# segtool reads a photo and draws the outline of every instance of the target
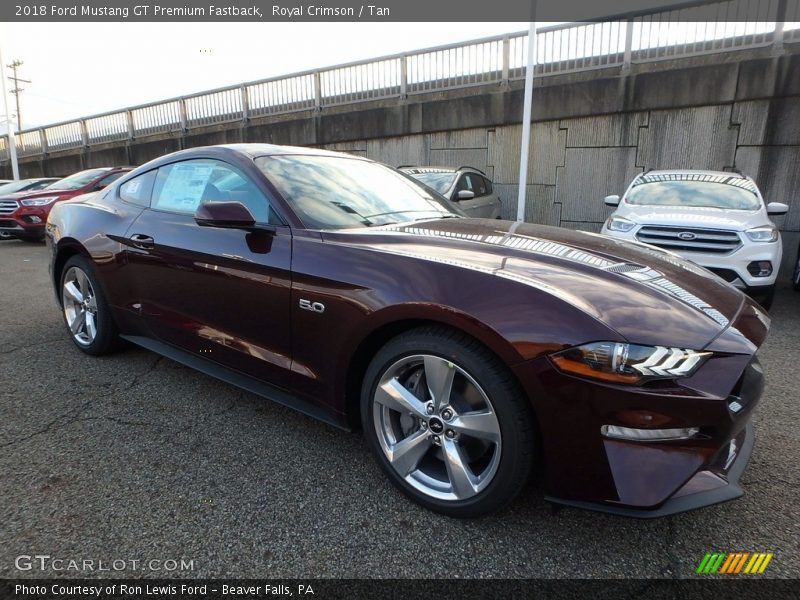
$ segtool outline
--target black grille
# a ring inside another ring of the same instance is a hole
[[[741,240],[737,232],[733,231],[687,227],[662,226],[658,225],[648,225],[642,227],[637,234],[638,241],[673,251],[689,251],[724,254],[733,252],[741,246]]]

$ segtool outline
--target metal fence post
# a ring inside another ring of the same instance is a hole
[[[182,133],[188,131],[188,126],[186,104],[185,100],[182,96],[179,100],[180,129]]]
[[[623,73],[630,71],[632,59],[632,49],[633,27],[633,20],[627,20],[626,24],[625,45],[622,68]]]
[[[48,145],[46,131],[44,128],[40,128],[39,131],[40,138],[41,154],[45,156],[48,152]]]
[[[79,128],[81,137],[82,147],[89,147],[89,140],[88,131],[85,119],[81,119],[79,122]]]
[[[247,86],[243,84],[240,88],[241,99],[242,113],[242,122],[247,123],[249,119],[249,98],[248,93]]]
[[[127,135],[129,140],[133,140],[135,136],[134,122],[133,117],[133,111],[129,110],[126,110],[125,115],[126,115]]]
[[[314,91],[315,101],[314,110],[317,112],[321,111],[322,107],[321,79],[320,71],[315,71],[313,75],[314,75]]]
[[[773,54],[782,54],[784,51],[784,23],[786,16],[787,3],[786,0],[779,0],[777,7],[775,29],[773,35]]]
[[[404,54],[401,58],[400,88],[400,99],[406,99],[408,95],[408,77],[407,73],[408,69],[408,56]]]
[[[502,64],[501,85],[509,85],[510,77],[510,40],[509,36],[504,36],[502,42]]]

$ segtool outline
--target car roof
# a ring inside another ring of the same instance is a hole
[[[484,172],[474,167],[466,166],[455,167],[441,166],[415,166],[407,165],[398,167],[398,169],[410,174],[435,173],[452,173],[464,171],[471,171],[486,176]]]
[[[682,170],[651,170],[637,176],[632,183],[632,187],[636,187],[642,184],[672,181],[691,181],[708,182],[734,186],[747,190],[758,195],[756,183],[750,177],[738,172],[733,172],[706,170],[696,170],[684,169]]]
[[[212,148],[226,149],[255,158],[262,156],[273,155],[298,155],[296,154],[322,156],[339,157],[347,153],[337,152],[315,148],[258,143],[241,143],[237,144],[227,144],[194,148],[189,150],[200,150]],[[363,157],[349,154],[346,156],[362,160],[370,160]]]

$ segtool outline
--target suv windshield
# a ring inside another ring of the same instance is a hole
[[[701,181],[663,181],[659,182],[644,182],[633,186],[624,200],[631,205],[653,206],[700,207],[739,210],[756,210],[760,208],[760,201],[756,194],[742,187],[728,183]],[[748,182],[747,180],[737,179],[737,182]]]
[[[337,229],[378,226],[410,221],[461,215],[443,199],[433,195],[421,186],[384,165],[354,158],[308,155],[277,155],[256,158],[255,163],[278,190],[309,229]]]
[[[21,180],[3,184],[0,182],[0,195],[14,193],[27,188],[32,185],[29,180]]]
[[[456,176],[456,172],[410,172],[408,174],[430,187],[439,193],[444,194],[451,186]]]
[[[101,175],[107,172],[109,169],[104,169],[92,169],[79,172],[54,183],[44,189],[48,190],[75,190],[83,187]]]

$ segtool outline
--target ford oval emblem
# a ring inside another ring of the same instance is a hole
[[[682,240],[687,241],[693,240],[697,237],[694,233],[686,231],[687,232],[682,232],[678,234],[678,238]]]

